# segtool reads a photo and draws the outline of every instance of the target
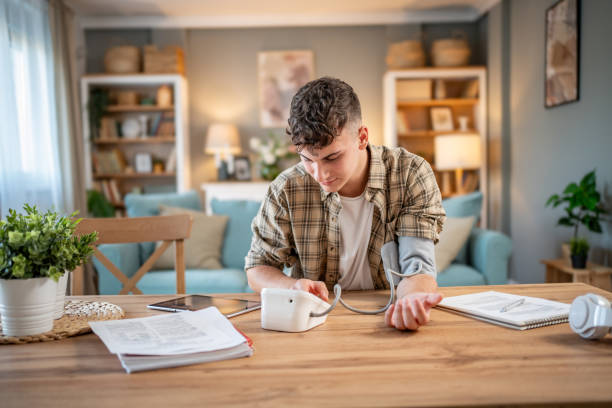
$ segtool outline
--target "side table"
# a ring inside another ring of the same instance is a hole
[[[539,261],[546,266],[546,283],[580,282],[595,286],[608,291],[612,291],[611,274],[612,276],[612,268],[588,262],[586,269],[574,269],[568,261],[564,259],[547,259]]]

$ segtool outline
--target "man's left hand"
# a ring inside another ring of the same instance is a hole
[[[426,324],[429,320],[430,310],[442,300],[443,296],[439,293],[416,292],[405,295],[390,306],[385,315],[385,322],[388,326],[397,328],[399,330],[416,330],[421,326]]]

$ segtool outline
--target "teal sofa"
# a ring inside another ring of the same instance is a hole
[[[437,280],[439,286],[462,286],[507,284],[508,280],[508,265],[512,250],[512,243],[509,237],[500,232],[473,227],[467,242],[450,265],[444,270],[438,273]],[[466,217],[473,216],[480,219],[483,197],[481,192],[476,192],[443,200],[443,204],[447,217]]]
[[[230,216],[223,242],[221,258],[223,269],[218,270],[202,269],[186,269],[186,293],[233,293],[250,292],[244,269],[244,259],[249,249],[252,235],[250,225],[261,204],[256,201],[234,200],[220,200],[212,199],[211,206],[213,213]],[[498,232],[473,227],[469,240],[450,266],[437,275],[439,286],[456,286],[498,284],[507,283],[509,257],[511,253],[512,244],[509,238]],[[154,216],[159,214],[159,204],[197,210],[203,210],[199,195],[194,191],[179,194],[175,193],[142,195],[128,194],[125,200],[128,217]],[[100,250],[129,277],[133,275],[153,251],[155,243],[129,243],[125,244],[100,245]],[[173,270],[149,271],[142,277],[137,286],[144,294],[164,294],[175,293],[175,274]],[[479,216],[482,203],[482,194],[474,193],[443,201],[448,216],[453,217]],[[94,264],[98,273],[98,287],[100,294],[117,294],[121,288],[121,284],[98,260],[94,259]]]
[[[186,293],[235,293],[250,292],[244,268],[244,258],[250,247],[251,233],[250,225],[261,204],[256,201],[224,201],[212,199],[211,205],[214,213],[229,216],[222,247],[221,262],[224,268],[219,270],[203,269],[186,269]],[[125,197],[126,211],[129,217],[159,216],[159,204],[202,211],[203,207],[198,193],[194,191],[184,193],[149,194],[145,195],[129,194]],[[128,277],[134,275],[138,269],[153,252],[156,243],[144,243],[112,244],[100,245],[99,249],[107,257]],[[136,286],[145,294],[165,294],[176,293],[176,280],[174,270],[151,270],[141,278]],[[100,294],[117,294],[123,285],[94,257],[94,264],[98,277],[98,289]]]

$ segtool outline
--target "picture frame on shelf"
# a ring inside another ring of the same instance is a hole
[[[234,159],[234,167],[235,173],[234,173],[236,180],[243,181],[251,181],[251,167],[250,160],[248,156],[236,156]]]
[[[151,173],[153,170],[153,162],[151,154],[147,153],[136,153],[134,159],[134,167],[136,173]]]
[[[545,79],[545,107],[548,108],[579,101],[579,72],[580,50],[580,0],[560,0],[547,9],[546,14]]]
[[[433,131],[450,131],[454,130],[453,118],[452,111],[450,107],[432,107],[430,110],[431,123]]]

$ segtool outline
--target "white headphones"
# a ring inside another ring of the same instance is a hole
[[[571,329],[585,339],[600,339],[606,336],[612,327],[612,311],[610,302],[606,298],[592,293],[589,293],[578,297],[572,302],[569,315],[569,322]]]

